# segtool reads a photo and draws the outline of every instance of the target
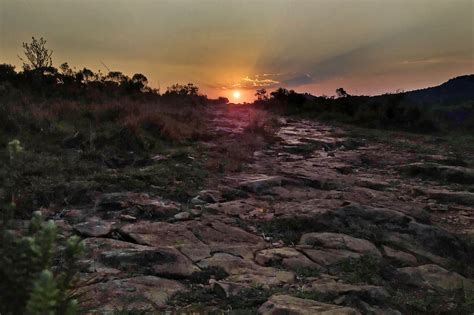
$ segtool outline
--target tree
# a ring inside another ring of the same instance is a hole
[[[188,83],[186,87],[187,94],[190,95],[198,95],[199,88],[191,83]]]
[[[257,89],[255,95],[257,98],[257,100],[261,101],[269,99],[268,98],[268,97],[266,89],[262,88],[261,89]]]
[[[5,81],[11,81],[16,75],[15,68],[13,65],[7,64],[0,64],[0,82]]]
[[[337,87],[336,92],[338,98],[349,97],[350,95],[342,88],[338,88]]]
[[[290,93],[287,89],[279,87],[277,90],[270,93],[271,95],[274,99],[282,101],[287,99]]]
[[[94,80],[96,77],[95,73],[91,70],[86,68],[82,68],[84,69],[80,71],[76,74],[76,80],[81,81],[79,82],[87,83]]]
[[[66,62],[62,63],[59,68],[60,69],[62,74],[66,76],[72,76],[74,72],[70,67],[68,63]]]
[[[46,41],[41,37],[39,40],[32,36],[32,42],[28,44],[29,43],[23,43],[22,46],[24,48],[24,52],[26,60],[18,56],[23,63],[23,68],[25,71],[42,69],[52,67],[52,58],[51,58],[53,51],[46,48]]]
[[[118,84],[120,84],[128,80],[128,77],[121,72],[117,71],[111,71],[107,74],[106,79],[106,80],[114,82]]]
[[[219,104],[227,104],[229,103],[229,99],[225,97],[218,97],[217,102]]]
[[[199,88],[193,84],[189,83],[186,85],[175,84],[170,87],[168,87],[166,92],[165,95],[171,95],[192,96],[197,96],[198,94]]]
[[[137,73],[132,76],[131,82],[134,88],[140,91],[146,88],[147,84],[148,84],[148,80],[146,76],[140,73]]]

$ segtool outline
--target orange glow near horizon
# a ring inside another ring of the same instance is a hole
[[[222,96],[226,97],[229,99],[230,103],[240,104],[245,103],[250,103],[254,101],[255,99],[255,91],[250,89],[242,89],[234,90],[228,89],[230,90],[215,89],[217,90],[208,90],[203,92],[208,93],[209,91],[208,96],[216,98]]]
[[[47,40],[47,47],[53,50],[53,65],[57,67],[64,62],[77,69],[87,68],[98,72],[119,71],[131,77],[136,73],[143,73],[148,79],[149,87],[165,90],[174,83],[186,84],[190,82],[200,87],[200,91],[212,98],[223,96],[236,103],[253,102],[256,89],[265,88],[268,93],[280,87],[318,95],[334,95],[336,89],[342,87],[352,95],[374,95],[402,89],[406,91],[440,84],[453,77],[474,72],[472,39],[473,0],[442,1],[438,0],[359,1],[356,5],[349,1],[329,1],[253,0],[163,1],[136,0],[92,1],[69,1],[55,0],[33,1],[7,1],[0,1],[1,63],[11,63],[21,70],[21,63],[18,58],[22,50],[22,42],[28,42],[32,36],[43,37]],[[67,34],[63,28],[57,25],[67,25]],[[239,97],[233,96],[236,91],[240,93]]]

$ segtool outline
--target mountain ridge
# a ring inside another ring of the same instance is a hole
[[[474,99],[474,74],[469,74],[452,78],[445,82],[439,85],[411,91],[401,93],[412,101],[419,103],[433,103],[451,101],[465,101]]]

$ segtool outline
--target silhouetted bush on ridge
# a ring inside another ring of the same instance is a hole
[[[413,101],[413,97],[407,97],[406,93],[386,94],[378,96],[350,96],[342,87],[336,90],[338,97],[319,97],[308,94],[303,94],[290,90],[280,88],[270,93],[270,98],[264,98],[258,94],[259,99],[254,104],[287,115],[297,115],[322,119],[357,125],[370,128],[395,129],[416,132],[432,132],[446,130],[474,130],[474,99],[469,97],[447,101],[433,102],[429,104],[421,104]]]

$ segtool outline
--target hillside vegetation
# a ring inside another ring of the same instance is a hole
[[[257,105],[289,115],[296,115],[356,125],[370,128],[387,129],[429,133],[437,132],[446,133],[456,132],[461,133],[474,132],[474,75],[468,75],[452,79],[440,86],[411,92],[402,92],[371,97],[367,96],[351,96],[342,88],[336,89],[337,97],[314,96],[307,94],[301,94],[281,88],[267,95],[266,90],[257,91]]]

